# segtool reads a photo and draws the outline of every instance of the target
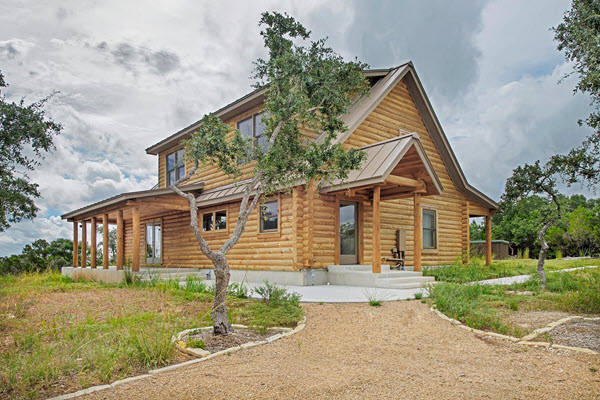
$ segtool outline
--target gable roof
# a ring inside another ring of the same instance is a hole
[[[410,149],[414,147],[424,165],[426,171],[433,183],[434,194],[441,194],[443,190],[442,184],[439,180],[431,163],[416,133],[412,133],[360,148],[367,153],[367,158],[360,169],[351,171],[345,181],[337,180],[330,183],[324,183],[321,188],[321,192],[329,192],[344,189],[349,189],[362,186],[383,183],[388,177],[396,166]]]
[[[411,95],[419,113],[445,165],[454,184],[459,191],[474,201],[485,206],[490,209],[498,209],[498,204],[490,198],[469,184],[460,166],[419,79],[411,61],[395,68],[371,70],[363,72],[368,79],[377,80],[370,89],[368,95],[364,96],[352,105],[349,111],[341,118],[349,129],[337,137],[336,142],[343,143],[358,127],[396,85],[403,79]],[[214,114],[225,120],[263,103],[267,89],[262,89],[254,91],[218,110]],[[146,149],[146,153],[155,155],[174,146],[193,132],[199,125],[200,120]],[[325,134],[321,134],[316,140],[323,140]]]

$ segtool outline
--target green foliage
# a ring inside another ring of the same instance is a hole
[[[46,240],[40,239],[24,247],[20,255],[16,255],[4,257],[0,257],[0,275],[14,274],[18,274],[27,272],[51,270],[59,271],[62,266],[71,266],[72,258],[73,244],[71,240],[65,239],[57,239],[49,243]]]
[[[51,96],[26,106],[23,99],[17,103],[7,101],[3,93],[0,97],[0,200],[0,233],[15,223],[25,219],[33,219],[36,215],[38,210],[33,201],[40,197],[37,184],[30,182],[25,171],[32,171],[35,167],[39,166],[44,154],[53,150],[53,137],[61,132],[62,126],[45,117],[44,106]],[[0,71],[0,89],[7,86]]]
[[[483,264],[456,265],[431,268],[424,268],[423,273],[424,276],[434,276],[437,281],[456,283],[464,283],[520,275],[527,275],[535,273],[536,270],[537,260],[525,258],[521,259],[494,260],[490,266]],[[547,270],[552,271],[598,264],[596,260],[555,260],[547,260]]]
[[[485,240],[485,225],[481,224],[478,224],[476,221],[472,221],[469,227],[470,231],[470,240],[475,241],[481,240]]]
[[[521,332],[517,327],[514,327],[504,321],[494,308],[486,305],[486,302],[499,302],[505,305],[503,296],[504,294],[504,288],[499,286],[479,285],[465,285],[450,283],[441,283],[443,284],[432,285],[429,290],[430,294],[430,299],[434,301],[440,311],[450,317],[461,321],[472,328],[481,329],[489,329],[504,334],[508,334],[520,336]]]
[[[333,140],[339,132],[347,130],[341,118],[356,98],[366,94],[369,87],[362,71],[367,65],[356,61],[347,62],[330,48],[325,46],[325,40],[310,41],[310,32],[290,16],[274,12],[262,14],[260,25],[264,28],[261,34],[269,54],[268,60],[258,59],[255,63],[255,88],[266,91],[263,119],[268,143],[265,147],[246,137],[236,129],[233,136],[229,137],[230,128],[214,115],[206,115],[202,120],[201,126],[186,143],[186,155],[195,165],[216,164],[223,171],[232,177],[241,177],[240,166],[254,160],[254,174],[260,177],[262,192],[269,193],[287,189],[300,182],[345,179],[350,171],[358,168],[365,157],[364,153],[353,149],[345,151],[340,144],[334,144]],[[321,141],[305,141],[300,131],[300,127],[312,129],[325,135]]]
[[[258,286],[254,289],[255,293],[261,297],[264,303],[270,306],[276,307],[282,304],[286,303],[290,303],[295,305],[299,305],[300,295],[297,293],[288,293],[286,288],[271,284],[267,281],[262,285]]]
[[[414,292],[414,297],[415,299],[419,300],[423,297],[423,293],[421,292],[416,292],[415,294]]]
[[[189,339],[186,343],[187,346],[193,348],[205,349],[205,342],[200,340],[194,339]]]

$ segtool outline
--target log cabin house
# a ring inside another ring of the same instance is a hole
[[[336,139],[347,148],[362,148],[369,157],[359,170],[352,172],[347,182],[324,185],[317,190],[314,185],[297,186],[290,192],[268,198],[262,207],[255,209],[240,240],[227,255],[232,271],[232,280],[241,279],[242,274],[248,280],[306,285],[331,281],[327,274],[335,266],[363,266],[362,271],[380,273],[393,248],[400,246],[407,266],[417,272],[425,265],[451,264],[457,256],[469,257],[469,217],[486,217],[486,262],[491,262],[491,217],[497,210],[498,204],[468,184],[411,62],[394,68],[364,71],[371,87],[368,95],[355,102],[344,118],[349,130]],[[146,153],[158,157],[158,186],[150,190],[122,194],[62,215],[74,225],[73,270],[111,269],[121,272],[126,265],[134,271],[153,266],[180,271],[184,268],[205,274],[213,267],[202,253],[189,227],[189,207],[186,200],[174,194],[167,186],[192,167],[184,161],[181,140],[187,138],[198,127],[197,122],[146,149]],[[205,239],[216,251],[233,232],[243,188],[214,167],[205,167],[181,188],[197,195],[200,222]],[[264,91],[255,91],[215,112],[223,121],[261,142],[261,113]],[[108,266],[108,228],[111,223],[117,226],[116,266]],[[96,265],[96,228],[99,223],[103,225],[104,247],[102,268]],[[91,225],[91,266],[86,265],[87,223]],[[304,131],[307,140],[321,140],[316,132]],[[82,249],[78,256],[78,238],[80,225]]]

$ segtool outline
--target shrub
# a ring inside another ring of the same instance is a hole
[[[261,298],[267,305],[276,307],[288,303],[297,306],[299,305],[300,295],[297,293],[288,293],[286,288],[271,284],[267,281],[262,285],[255,288],[254,290]]]

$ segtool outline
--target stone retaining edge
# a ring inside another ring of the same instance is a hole
[[[534,330],[532,333],[522,338],[518,338],[493,332],[484,331],[472,328],[455,319],[449,317],[433,307],[430,307],[430,311],[434,312],[439,317],[462,329],[467,330],[481,336],[487,336],[510,341],[513,343],[521,345],[537,347],[561,349],[595,355],[600,355],[598,352],[585,348],[565,346],[544,342],[532,341],[540,335],[548,332],[558,326],[574,320],[580,320],[595,321],[600,320],[600,317],[591,318],[579,316],[570,316],[550,323],[545,327]]]
[[[170,371],[193,364],[201,362],[215,357],[260,345],[271,343],[284,337],[292,335],[304,329],[306,322],[306,317],[305,315],[295,328],[268,328],[268,330],[284,330],[285,332],[270,337],[263,341],[251,342],[238,346],[227,349],[208,355],[204,357],[157,369],[151,370],[146,374],[126,378],[107,384],[94,386],[71,393],[60,395],[46,400],[65,400],[74,398],[111,388],[127,383],[146,378],[151,377],[157,374]],[[200,329],[203,330],[210,329],[213,327],[204,327],[184,330],[172,338],[179,339],[184,336],[180,334]],[[233,324],[233,328],[249,328],[243,325]],[[177,347],[179,350],[179,343]]]

